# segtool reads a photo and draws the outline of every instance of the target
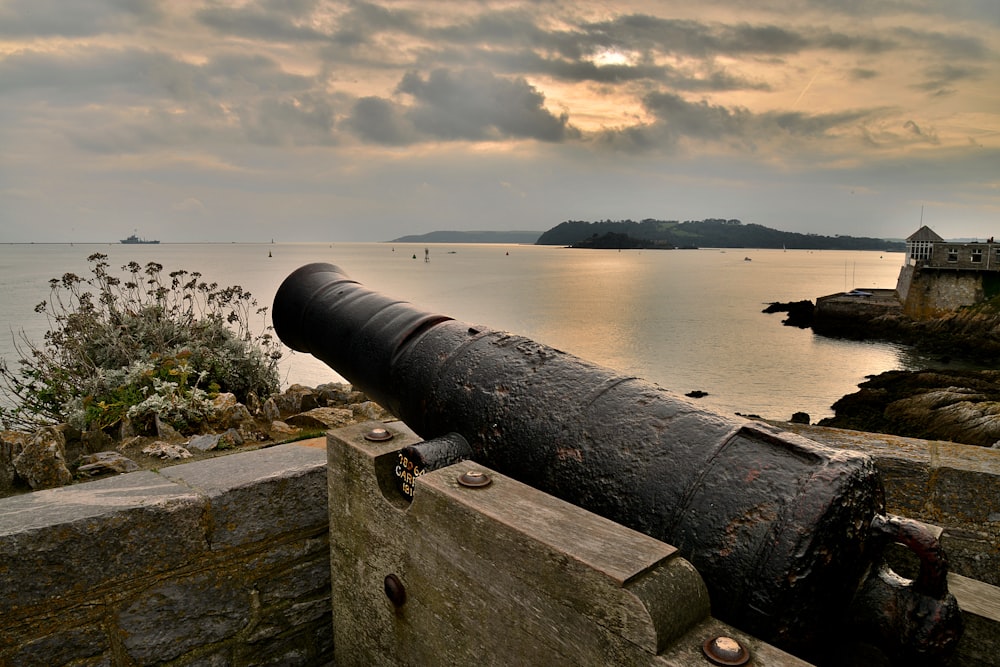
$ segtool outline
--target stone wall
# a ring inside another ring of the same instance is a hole
[[[976,446],[808,425],[782,423],[781,427],[832,447],[862,452],[874,458],[885,485],[887,511],[941,527],[944,531],[940,539],[949,556],[951,571],[996,586],[1000,586],[1000,450]]]
[[[326,440],[317,439],[11,497],[0,501],[0,665],[105,665],[113,667],[144,665],[331,665],[334,658],[330,563]],[[797,425],[781,425],[833,446],[864,450],[874,456],[885,478],[889,510],[940,525],[956,573],[997,584],[1000,556],[1000,451]],[[982,649],[971,664],[999,665],[1000,593],[994,584],[980,614],[967,616],[968,645]]]
[[[0,499],[0,665],[97,665],[126,666],[159,664],[238,665],[322,665],[332,660],[332,640],[325,439],[284,445],[151,471],[136,472],[92,482]]]
[[[975,271],[957,271],[926,269],[918,269],[913,276],[904,303],[904,312],[911,317],[919,319],[938,316],[982,301],[984,297],[982,273]]]
[[[908,264],[901,268],[900,272],[897,279],[896,291],[901,302],[905,303],[912,283],[913,276],[915,272],[915,266]]]

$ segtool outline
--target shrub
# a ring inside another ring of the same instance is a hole
[[[92,277],[82,278],[70,272],[50,281],[50,298],[34,308],[48,318],[49,327],[40,346],[21,333],[16,371],[0,359],[0,391],[6,400],[0,407],[0,420],[6,428],[28,429],[55,423],[69,423],[82,429],[106,429],[127,418],[141,429],[151,429],[154,414],[183,430],[190,430],[209,416],[209,399],[219,392],[232,392],[242,402],[252,394],[263,396],[279,391],[280,345],[267,326],[257,334],[251,330],[251,315],[264,316],[267,311],[239,286],[223,287],[201,281],[201,273],[180,270],[164,275],[162,265],[150,261],[144,267],[133,261],[123,266],[124,279],[108,273],[107,255],[97,253],[90,256]]]

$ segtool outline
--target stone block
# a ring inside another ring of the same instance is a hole
[[[205,571],[188,576],[166,580],[146,590],[117,614],[124,650],[136,664],[152,664],[169,661],[197,647],[210,645],[235,635],[247,625],[251,614],[250,592],[237,571],[225,573],[217,571]]]
[[[206,498],[211,508],[212,524],[209,539],[213,550],[225,549],[240,544],[272,537],[277,533],[297,531],[325,525],[327,520],[325,481],[325,453],[321,448],[294,443],[248,452],[238,453],[202,461],[165,468],[160,473],[166,478],[191,489]]]
[[[136,472],[86,483],[0,499],[0,554],[18,554],[16,558],[6,557],[0,565],[0,615],[48,600],[93,595],[93,590],[111,586],[116,582],[165,571],[189,561],[207,548],[203,519],[206,503],[197,494],[152,472]]]

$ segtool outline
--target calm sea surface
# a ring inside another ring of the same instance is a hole
[[[161,263],[166,272],[177,269],[201,272],[206,280],[247,288],[261,304],[269,306],[282,279],[307,262],[331,262],[370,288],[460,320],[511,331],[628,374],[640,376],[680,394],[697,389],[709,393],[696,404],[726,414],[741,413],[786,420],[796,411],[807,411],[814,420],[832,415],[831,404],[872,373],[927,365],[900,346],[829,339],[781,324],[782,314],[766,315],[761,312],[768,302],[809,299],[854,288],[893,287],[903,259],[901,253],[831,251],[711,249],[662,251],[609,251],[509,245],[431,245],[426,263],[423,244],[305,244],[17,245],[0,245],[0,357],[14,362],[13,334],[22,330],[38,342],[48,325],[32,308],[48,296],[48,280],[69,272],[89,276],[88,255],[101,251],[115,269],[130,261]],[[342,378],[309,355],[288,352],[282,362],[283,382],[313,385]]]

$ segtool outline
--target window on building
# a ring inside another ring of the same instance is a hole
[[[971,261],[975,263],[981,263],[982,261],[983,252],[981,248],[974,248],[971,252]]]
[[[956,248],[948,248],[947,259],[948,262],[958,262],[958,252]]]
[[[928,260],[932,257],[933,243],[925,241],[914,241],[907,243],[908,259],[913,260]]]

